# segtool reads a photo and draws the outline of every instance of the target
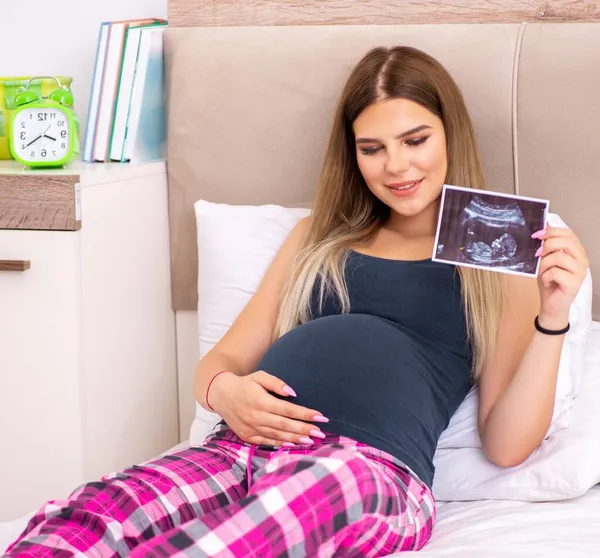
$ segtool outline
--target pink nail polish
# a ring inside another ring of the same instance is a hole
[[[290,395],[290,396],[297,397],[297,395],[295,391],[290,387],[286,385],[286,386],[283,387],[283,391]]]
[[[539,239],[544,237],[546,232],[545,229],[543,229],[533,233],[530,238]]]
[[[302,444],[310,445],[314,444],[314,441],[309,438],[305,436],[301,437],[299,439]]]
[[[323,439],[327,436],[324,433],[318,430],[311,430],[310,433],[311,436],[317,438]]]
[[[539,247],[535,254],[535,257],[539,257],[541,254],[543,250],[543,247]]]
[[[290,442],[287,442],[287,441],[282,444],[285,447],[295,447],[295,444]]]
[[[321,415],[317,415],[313,417],[313,421],[318,422],[325,423],[329,422],[329,419]]]

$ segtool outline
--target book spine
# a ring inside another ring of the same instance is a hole
[[[121,64],[124,37],[126,24],[111,24],[108,43],[104,77],[103,82],[93,154],[94,161],[102,162],[106,161],[108,153],[108,143],[113,111],[114,107],[116,86]]]
[[[140,42],[141,30],[140,28],[133,29],[129,28],[126,33],[125,44],[116,99],[116,107],[114,112],[114,116],[111,128],[111,134],[109,148],[109,160],[121,161],[122,156],[127,117],[131,95]]]
[[[110,22],[103,22],[99,31],[94,70],[93,75],[88,106],[88,111],[85,138],[84,147],[82,158],[84,161],[91,162],[92,158],[97,120],[99,103],[104,73]]]
[[[133,82],[132,91],[124,141],[124,145],[122,159],[125,161],[130,161],[135,143],[142,109],[143,97],[150,54],[150,38],[148,34],[143,32],[141,36],[138,58],[135,75]]]

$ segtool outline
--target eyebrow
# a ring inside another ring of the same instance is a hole
[[[432,129],[432,127],[428,125],[421,125],[416,127],[402,133],[398,135],[395,139],[401,139],[407,136],[417,133],[426,129]],[[356,144],[369,143],[376,143],[381,141],[373,138],[361,138],[356,138]]]

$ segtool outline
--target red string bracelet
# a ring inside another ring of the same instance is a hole
[[[213,407],[209,404],[208,397],[210,388],[216,377],[225,372],[229,372],[226,370],[221,370],[221,371],[214,375],[209,384],[207,388],[205,398],[206,406],[212,411],[214,411]]]

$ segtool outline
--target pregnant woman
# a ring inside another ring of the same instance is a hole
[[[478,426],[484,454],[498,466],[514,466],[525,460],[544,438],[552,416],[559,359],[571,305],[584,278],[588,261],[576,236],[571,230],[546,228],[533,234],[544,241],[538,280],[431,262],[442,185],[446,183],[485,188],[483,173],[470,119],[458,87],[439,62],[414,48],[398,47],[372,49],[357,65],[344,88],[336,115],[312,214],[295,227],[270,266],[255,295],[220,342],[199,362],[196,372],[196,399],[207,409],[215,410],[223,420],[203,443],[79,487],[66,501],[47,502],[33,518],[7,556],[146,556],[229,557],[380,556],[403,550],[419,550],[428,541],[435,523],[435,504],[431,489],[434,476],[433,458],[439,437],[474,382],[480,387]]]

